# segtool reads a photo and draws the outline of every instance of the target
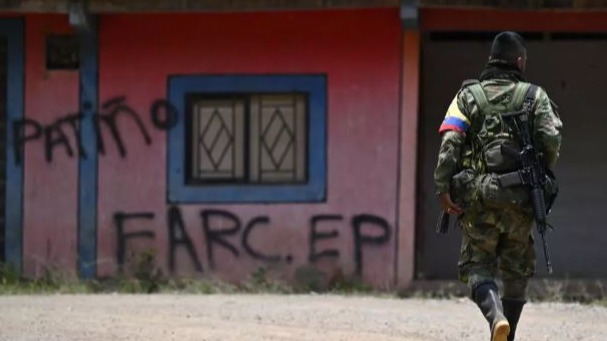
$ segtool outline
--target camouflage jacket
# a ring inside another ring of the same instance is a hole
[[[469,168],[475,168],[471,158],[472,151],[471,141],[477,133],[471,123],[479,119],[479,109],[470,91],[466,87],[462,87],[453,100],[449,107],[445,118],[439,130],[442,140],[438,156],[438,160],[434,175],[436,194],[444,193],[449,191],[452,178],[459,171]],[[532,121],[534,138],[538,148],[543,154],[548,167],[552,168],[558,160],[561,141],[561,133],[562,123],[556,111],[556,107],[542,88],[538,87],[535,96]],[[493,104],[504,104],[511,100],[518,81],[506,75],[481,81],[481,85],[489,102]]]

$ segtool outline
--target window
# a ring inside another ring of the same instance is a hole
[[[324,76],[307,75],[303,76],[282,76],[174,76],[169,79],[169,99],[184,117],[169,133],[168,143],[169,155],[169,201],[182,203],[213,202],[316,202],[326,200],[326,82]]]
[[[246,184],[275,183],[306,183],[306,164],[307,96],[303,94],[260,94],[258,95],[224,96],[214,96],[194,95],[189,98],[187,110],[189,119],[187,141],[190,145],[187,183],[200,185],[233,182]]]
[[[50,35],[46,37],[46,68],[49,70],[78,70],[79,66],[79,43],[77,35]]]

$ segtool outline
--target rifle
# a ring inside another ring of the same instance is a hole
[[[450,218],[448,213],[443,210],[440,211],[436,226],[436,233],[441,234],[447,234],[449,228],[450,222]]]
[[[465,209],[466,207],[465,200],[459,200],[462,198],[458,198],[457,192],[467,185],[464,184],[472,181],[475,176],[474,172],[464,169],[453,176],[451,183],[451,197],[455,202]],[[439,234],[447,234],[450,226],[450,216],[445,210],[441,210],[437,221],[435,231]],[[461,215],[460,215],[455,218],[455,225],[458,225]]]
[[[501,146],[502,152],[519,160],[521,165],[521,169],[517,171],[498,176],[501,187],[506,187],[518,185],[523,185],[529,189],[529,194],[533,209],[537,230],[542,240],[544,254],[548,273],[552,274],[553,270],[547,243],[545,237],[546,229],[553,227],[547,223],[547,216],[548,212],[545,200],[544,191],[544,187],[547,175],[540,154],[536,148],[532,137],[529,119],[529,113],[531,104],[527,100],[522,110],[514,112],[502,114],[501,117],[519,134],[522,144],[522,150],[519,152],[506,145]]]

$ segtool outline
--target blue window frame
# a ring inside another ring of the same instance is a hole
[[[326,137],[327,114],[326,77],[322,75],[185,75],[170,77],[168,83],[168,98],[181,115],[179,121],[168,133],[168,201],[172,203],[253,203],[294,202],[320,202],[326,199]],[[195,95],[258,94],[260,93],[279,94],[305,94],[307,99],[307,162],[306,166],[307,180],[303,183],[279,184],[242,184],[236,183],[192,184],[187,181],[187,144],[188,98]]]

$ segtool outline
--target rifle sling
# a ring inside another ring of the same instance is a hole
[[[508,187],[516,186],[525,184],[523,177],[520,170],[509,172],[510,173],[499,174],[497,177],[500,186],[505,188]],[[524,101],[523,104],[527,106],[522,109],[526,109],[529,115],[530,116],[533,107],[535,103],[535,98],[537,91],[538,87],[533,84],[529,84],[529,86],[526,90]],[[520,92],[517,91],[514,96],[517,102],[520,100]]]

